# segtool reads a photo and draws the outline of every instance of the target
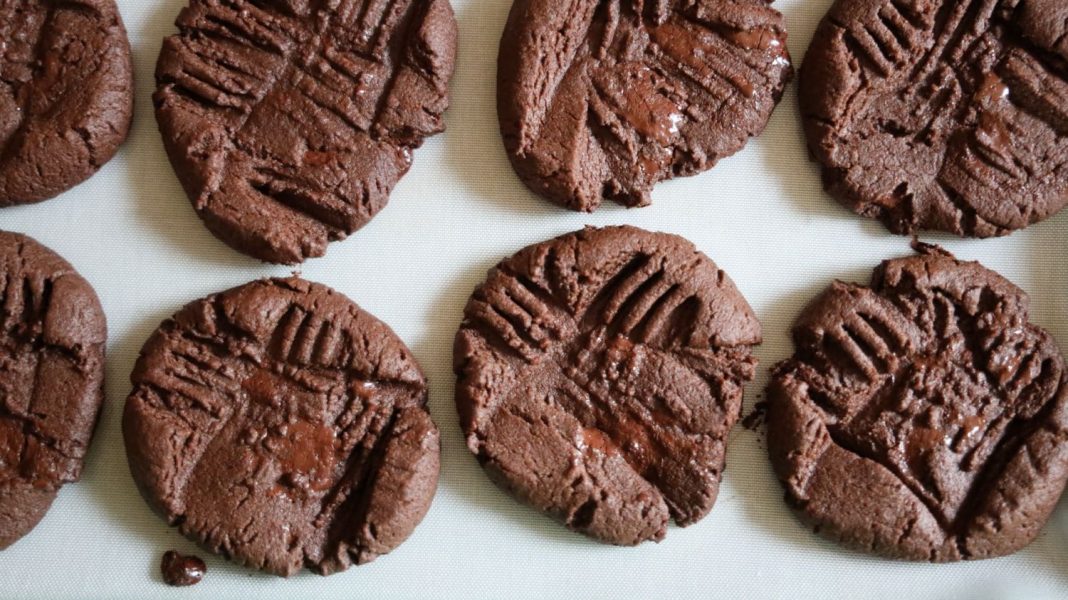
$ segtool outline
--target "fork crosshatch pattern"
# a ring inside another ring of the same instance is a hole
[[[388,327],[330,288],[295,278],[256,281],[191,303],[160,327],[146,343],[131,378],[134,386],[124,408],[123,429],[131,472],[151,506],[185,534],[208,549],[251,567],[288,577],[304,567],[328,575],[386,554],[406,539],[428,510],[436,488],[439,468],[439,436],[426,408],[426,378],[408,350]]]
[[[893,232],[908,233],[930,229],[977,237],[1004,235],[1049,217],[1068,203],[1068,3],[1058,0],[838,0],[820,25],[801,69],[799,99],[810,151],[821,164],[828,192],[857,213],[879,219]]]
[[[364,225],[385,206],[392,188],[411,166],[412,152],[427,137],[445,130],[441,116],[448,104],[447,85],[453,71],[457,26],[448,0],[338,0],[255,2],[248,0],[192,0],[176,19],[179,33],[165,39],[156,70],[158,88],[154,98],[158,122],[172,165],[199,215],[214,234],[238,250],[265,261],[292,264],[324,254],[329,241],[342,239]]]
[[[1014,552],[1032,541],[1046,521],[1068,481],[1068,380],[1062,355],[1048,332],[1029,322],[1029,299],[1019,288],[979,264],[958,261],[937,247],[919,245],[920,256],[886,261],[877,270],[869,287],[837,282],[804,310],[793,330],[797,354],[777,367],[768,391],[768,448],[774,467],[786,486],[787,499],[818,532],[861,550],[898,558],[937,561],[986,558]]]
[[[0,231],[0,549],[8,548],[38,525],[64,485],[80,480],[104,396],[106,321],[100,302],[91,286],[62,258],[27,236]]]
[[[909,239],[840,206],[822,187],[820,165],[810,160],[795,85],[787,84],[763,131],[706,173],[653,183],[652,206],[628,210],[640,198],[602,197],[599,209],[585,213],[564,209],[528,191],[509,163],[497,111],[498,54],[514,0],[450,0],[458,21],[455,75],[448,83],[450,107],[439,116],[449,131],[426,138],[380,212],[344,242],[327,243],[324,256],[302,262],[301,277],[325,283],[395,330],[427,375],[427,408],[441,429],[441,478],[427,515],[401,545],[368,565],[323,577],[305,566],[286,581],[197,546],[143,500],[127,466],[121,421],[139,351],[158,326],[185,303],[262,278],[288,278],[293,268],[249,258],[217,239],[201,222],[175,173],[154,117],[155,72],[163,40],[184,34],[174,20],[192,0],[115,0],[129,34],[136,87],[135,118],[126,143],[94,176],[51,201],[0,208],[0,229],[28,234],[70,261],[97,291],[108,322],[105,402],[77,484],[65,485],[35,530],[0,552],[0,598],[152,598],[164,595],[202,595],[217,600],[369,597],[536,600],[543,598],[739,598],[936,600],[1068,597],[1068,497],[1063,497],[1031,544],[1007,556],[937,565],[903,562],[852,551],[811,531],[786,502],[769,458],[765,433],[734,426],[723,442],[727,452],[712,510],[691,526],[677,526],[666,499],[645,532],[666,531],[663,541],[619,548],[570,530],[496,486],[480,463],[457,416],[453,349],[466,304],[491,267],[520,249],[588,226],[634,226],[684,237],[726,272],[762,324],[762,343],[738,354],[736,378],[745,399],[725,393],[720,414],[763,406],[772,367],[795,353],[789,330],[802,308],[835,280],[868,284],[873,265],[908,254]],[[643,278],[661,259],[652,253],[588,267],[599,279],[582,298],[588,304],[621,271],[613,302],[598,300],[608,333],[572,372],[559,376],[566,408],[545,414],[555,430],[564,422],[567,439],[551,440],[561,459],[531,465],[555,476],[557,464],[576,476],[557,481],[580,486],[555,518],[580,524],[603,524],[612,507],[594,486],[601,466],[647,475],[645,490],[662,495],[648,452],[673,447],[673,419],[687,412],[650,401],[648,414],[629,394],[647,395],[656,376],[649,358],[671,365],[682,350],[663,346],[699,311],[678,292],[664,297],[657,277]],[[1068,211],[1063,210],[1012,234],[979,240],[934,232],[929,240],[1002,276],[1029,295],[1028,320],[1065,346],[1068,335]],[[649,151],[673,135],[674,108],[654,97],[645,113],[640,92],[651,87],[670,95],[652,67],[599,78],[585,122],[595,142]],[[967,513],[972,501],[927,474],[933,456],[952,465],[980,439],[994,440],[998,430],[967,413],[944,431],[910,413],[917,448],[948,445],[936,453],[917,451],[886,478],[915,508],[945,515],[924,520],[941,539],[940,521]],[[481,311],[467,336],[500,361],[502,373],[525,372],[580,344],[557,339],[555,328],[522,327],[541,307],[501,274],[499,292],[479,297],[501,311]],[[334,445],[315,423],[329,424],[331,412],[303,412],[287,433],[295,442],[279,444],[282,428],[248,435],[277,454],[258,460],[270,499],[313,508]],[[754,35],[752,57],[778,39],[799,66],[833,0],[641,0],[622,0],[606,62],[639,24],[632,18],[672,6],[767,7],[782,14],[774,36]],[[283,365],[281,375],[252,378],[234,394],[256,396],[254,410],[315,395],[289,376],[298,362],[327,356],[335,334],[295,311],[282,323],[269,366]],[[1065,17],[1054,14],[1065,2],[1021,0],[1015,6],[1032,12],[1032,43],[1063,57]],[[161,558],[169,551],[202,557],[208,573],[194,588],[168,589],[161,580]],[[731,42],[698,23],[687,22],[699,44],[676,84],[686,86],[712,68],[709,51],[731,51]],[[348,4],[346,0],[220,0],[218,6],[253,6],[281,13]],[[841,356],[848,377],[885,376],[884,355],[867,351]],[[572,288],[532,277],[530,294],[561,315]],[[0,35],[0,96],[12,61],[25,64],[13,36]],[[861,420],[837,440],[877,460],[891,444],[865,447]],[[0,0],[0,15],[19,3],[52,4],[64,13],[101,0]],[[587,391],[623,390],[619,406],[582,402]],[[296,147],[292,167],[325,168],[325,158]],[[209,99],[185,98],[192,110],[218,111],[210,101],[236,102],[200,87]],[[291,202],[298,213],[300,197],[268,198],[257,189],[255,207]],[[268,118],[270,135],[292,139],[292,123]],[[945,11],[977,12],[987,4],[945,1]],[[407,0],[364,3],[379,17]],[[558,0],[559,13],[587,14],[578,0]],[[290,187],[292,180],[258,181],[266,194]],[[990,86],[998,107],[1022,98]],[[653,126],[641,116],[663,109],[668,125]],[[869,335],[863,324],[848,321],[860,348]],[[948,371],[931,361],[923,373],[929,383]],[[244,491],[236,484],[219,495],[224,507]],[[231,31],[222,46],[240,50],[242,31]],[[600,23],[579,44],[601,45]],[[519,429],[541,425],[501,411]],[[619,115],[634,113],[648,140]],[[682,369],[677,380],[713,387]],[[594,12],[606,17],[616,9],[600,1]],[[33,39],[33,26],[6,30]],[[899,350],[898,338],[881,334],[887,347]],[[460,382],[489,389],[488,378]],[[496,440],[522,439],[500,428]],[[299,467],[283,479],[278,464]],[[894,0],[899,7],[920,6],[918,0]],[[890,422],[873,412],[865,424]]]
[[[663,538],[670,517],[682,526],[696,523],[712,509],[725,461],[727,436],[741,409],[742,386],[753,377],[757,363],[750,349],[762,339],[759,321],[729,278],[691,244],[679,237],[626,227],[583,230],[527,248],[496,266],[468,302],[454,352],[458,383],[456,399],[468,445],[491,476],[527,502],[592,537],[619,545]]]
[[[39,202],[56,196],[85,181],[112,159],[129,132],[133,113],[133,78],[130,46],[120,12],[114,0],[0,0],[0,207]]]
[[[507,152],[520,178],[537,193],[574,210],[593,211],[607,198],[628,206],[648,205],[653,185],[662,180],[699,173],[740,150],[752,136],[761,134],[793,73],[782,15],[762,0],[721,1],[717,0],[516,0],[500,44],[498,64],[498,115]]]

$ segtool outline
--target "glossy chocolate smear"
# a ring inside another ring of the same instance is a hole
[[[160,566],[162,577],[167,585],[178,587],[184,587],[194,585],[200,582],[206,573],[207,567],[203,560],[196,556],[188,555],[182,555],[174,550],[168,550],[162,557]]]
[[[46,200],[84,181],[112,158],[127,134],[132,116],[133,88],[129,41],[114,0],[6,0],[0,3],[0,207]]]
[[[741,149],[749,138],[762,132],[792,72],[781,15],[761,0],[580,0],[562,3],[550,0],[515,0],[501,44],[498,73],[498,110],[503,137],[514,168],[532,190],[573,210],[592,211],[606,198],[631,206],[647,205],[655,182],[702,171]]]
[[[386,204],[391,189],[411,165],[411,152],[427,137],[445,129],[441,117],[448,104],[447,87],[454,65],[456,25],[448,0],[343,0],[331,2],[255,2],[248,0],[192,0],[177,18],[179,33],[166,39],[157,66],[156,115],[172,165],[198,213],[215,235],[238,250],[262,260],[288,264],[324,254],[328,241],[343,239],[369,221]]]
[[[123,428],[132,473],[151,504],[181,531],[211,551],[228,556],[239,563],[287,576],[304,567],[327,575],[374,559],[402,543],[426,513],[435,490],[439,464],[439,435],[426,410],[426,381],[410,352],[388,328],[333,290],[297,278],[259,281],[191,303],[159,329],[146,344],[132,376],[134,388],[126,404]]]
[[[106,321],[96,294],[65,260],[26,236],[0,231],[0,549],[6,548],[31,530],[45,514],[62,485],[79,480],[103,398]]]
[[[727,435],[739,415],[743,385],[753,377],[756,362],[749,349],[760,342],[761,328],[751,309],[726,275],[683,238],[625,227],[583,230],[527,248],[495,267],[469,300],[455,346],[455,370],[459,377],[456,400],[468,445],[493,478],[526,502],[564,522],[568,527],[609,543],[632,544],[663,538],[669,517],[681,525],[693,524],[712,510],[725,460]]]
[[[896,234],[931,229],[976,237],[1001,236],[1051,216],[1068,203],[1068,6],[1060,0],[970,0],[838,0],[820,25],[802,68],[799,93],[809,148],[822,167],[826,187],[841,203],[862,215],[877,218]]]
[[[1028,297],[1011,283],[976,263],[959,262],[940,248],[920,245],[920,256],[887,261],[876,272],[870,287],[837,282],[804,311],[793,330],[797,354],[778,366],[769,389],[768,440],[770,455],[791,502],[821,533],[860,550],[900,558],[937,561],[983,558],[1012,553],[1030,542],[1038,533],[1068,480],[1068,389],[1063,358],[1048,332],[1028,322]]]

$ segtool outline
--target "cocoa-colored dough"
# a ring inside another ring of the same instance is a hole
[[[103,399],[106,332],[106,321],[99,300],[90,285],[62,258],[27,236],[0,231],[0,549],[6,548],[28,533],[43,518],[62,485],[79,480]]]
[[[879,219],[895,234],[937,229],[962,236],[985,237],[1003,235],[1049,217],[1068,203],[1068,4],[1062,0],[837,0],[819,27],[801,69],[799,97],[809,149],[822,166],[826,189],[841,203],[861,215]]]
[[[761,325],[730,279],[689,242],[677,236],[626,227],[583,230],[528,247],[497,265],[469,300],[455,344],[454,368],[459,377],[456,401],[468,446],[493,479],[524,501],[564,522],[568,527],[602,541],[626,546],[664,537],[669,517],[684,526],[697,522],[712,509],[724,467],[728,433],[739,416],[743,385],[753,377],[756,363],[750,348],[761,341]]]
[[[761,0],[515,0],[500,45],[498,68],[498,113],[505,146],[517,174],[534,192],[573,210],[592,211],[606,198],[628,206],[648,205],[652,186],[660,180],[702,172],[743,147],[749,138],[762,132],[792,73],[782,16]]]
[[[837,282],[805,308],[792,331],[797,354],[777,367],[768,391],[768,449],[774,468],[786,489],[786,501],[819,533],[860,551],[903,559],[938,562],[995,557],[1015,552],[1034,539],[1060,497],[1068,477],[1068,389],[1063,357],[1048,332],[1028,322],[1028,296],[1013,284],[977,263],[959,261],[940,248],[917,244],[918,256],[886,261],[875,272],[870,287]]]
[[[426,381],[412,354],[387,326],[364,312],[344,296],[324,286],[295,278],[258,281],[193,302],[162,324],[145,345],[131,377],[134,386],[125,406],[123,430],[131,472],[148,502],[180,531],[212,552],[271,573],[288,576],[303,567],[328,575],[373,560],[403,542],[426,513],[435,491],[439,472],[439,434],[426,409]]]
[[[130,49],[125,30],[114,0],[6,0],[0,4],[0,207],[37,202],[54,197],[87,179],[113,157],[126,138],[132,117],[133,89]]]
[[[192,0],[176,19],[179,33],[165,39],[157,66],[156,116],[170,160],[195,209],[212,233],[235,249],[265,261],[290,264],[324,254],[328,241],[339,240],[363,226],[384,206],[393,187],[411,166],[411,153],[426,137],[445,130],[441,116],[448,104],[447,85],[453,71],[457,31],[449,0],[277,0],[269,3],[247,0]]]

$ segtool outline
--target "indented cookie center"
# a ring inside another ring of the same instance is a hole
[[[334,482],[341,444],[334,427],[303,415],[291,414],[293,407],[302,405],[297,399],[308,394],[285,379],[261,368],[241,384],[253,406],[250,410],[251,415],[261,414],[261,418],[251,418],[245,432],[245,441],[253,445],[261,455],[261,462],[269,462],[277,483],[270,492],[290,494],[295,491],[309,493],[329,491]],[[363,391],[364,385],[357,388]]]
[[[618,63],[611,68],[600,68],[593,76],[594,89],[601,98],[607,100],[612,107],[614,113],[644,138],[664,146],[670,144],[679,135],[679,124],[683,121],[682,106],[668,96],[674,93],[675,86],[640,62]]]
[[[278,428],[266,444],[272,451],[282,473],[280,480],[284,485],[315,492],[327,491],[331,486],[337,461],[337,451],[340,444],[332,427],[307,421],[299,421]]]
[[[242,389],[248,393],[249,399],[253,402],[264,404],[271,406],[275,406],[278,401],[285,381],[265,370],[256,370],[253,375],[243,381],[241,385]]]
[[[997,390],[991,388],[982,374],[961,363],[962,357],[942,357],[916,359],[882,389],[869,404],[847,423],[834,427],[837,439],[864,454],[877,457],[936,509],[944,523],[952,523],[967,497],[987,458],[1003,437],[1005,415],[1011,412],[1011,406],[1005,406]]]
[[[586,336],[580,336],[564,355],[571,358],[546,367],[541,379],[557,381],[546,393],[549,404],[577,419],[582,426],[576,441],[576,447],[589,460],[598,460],[603,456],[619,455],[640,476],[656,483],[662,470],[696,452],[703,440],[691,439],[687,424],[691,416],[690,409],[678,394],[682,389],[700,395],[708,386],[695,374],[670,356],[621,335],[610,336],[604,329],[598,329]],[[664,389],[656,384],[656,376],[669,374],[681,386],[680,390]]]

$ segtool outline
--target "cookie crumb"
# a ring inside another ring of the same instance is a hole
[[[207,569],[205,562],[197,556],[185,556],[174,550],[169,550],[163,554],[160,567],[164,582],[169,586],[182,587],[194,585],[200,582],[206,573]]]
[[[768,403],[766,400],[761,400],[755,404],[753,409],[749,414],[745,416],[741,422],[744,428],[754,432],[760,432],[765,426]]]

